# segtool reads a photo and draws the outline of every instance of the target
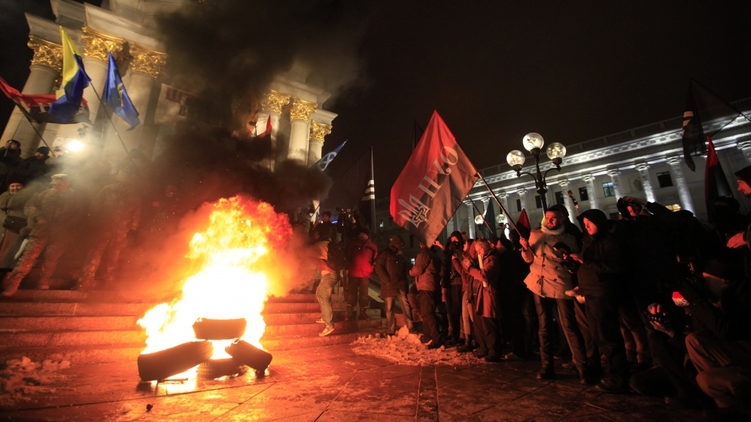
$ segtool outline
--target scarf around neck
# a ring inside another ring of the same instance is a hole
[[[560,235],[564,233],[565,231],[565,226],[563,225],[557,229],[554,230],[548,229],[544,226],[541,227],[542,232],[546,234],[555,235]]]

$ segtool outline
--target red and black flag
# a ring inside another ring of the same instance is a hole
[[[391,189],[390,213],[396,223],[407,230],[426,245],[432,245],[478,179],[477,170],[457,143],[455,138],[438,113],[434,111],[427,128],[414,150],[409,160]]]
[[[705,202],[710,222],[715,222],[714,209],[714,203],[716,199],[723,197],[732,197],[732,190],[727,180],[714,148],[711,138],[707,137],[707,156],[705,168]]]
[[[691,155],[702,155],[707,152],[706,139],[711,138],[736,118],[742,114],[739,110],[710,91],[705,87],[691,78],[689,87],[686,107],[683,117],[683,125],[682,138],[685,164],[694,172],[696,167]]]
[[[55,94],[23,94],[11,86],[0,76],[0,90],[17,105],[19,109],[28,120],[41,123],[47,122],[59,124],[86,123],[91,123],[89,119],[89,112],[86,100],[82,99],[78,112],[70,119],[66,121],[62,121],[48,113],[51,106],[57,99]]]

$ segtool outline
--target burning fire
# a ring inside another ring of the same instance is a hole
[[[283,247],[284,242],[292,235],[292,230],[285,216],[274,211],[271,205],[242,197],[234,197],[229,199],[222,199],[213,205],[208,220],[208,226],[204,231],[195,233],[190,243],[190,251],[188,255],[197,271],[185,280],[181,296],[169,303],[163,303],[152,308],[138,322],[146,331],[147,337],[145,353],[160,351],[196,339],[192,325],[198,318],[223,319],[246,318],[247,328],[242,339],[262,349],[260,340],[266,328],[261,313],[270,291],[277,264],[269,252]],[[214,341],[214,354],[211,359],[227,357],[224,349],[232,340],[224,342]]]

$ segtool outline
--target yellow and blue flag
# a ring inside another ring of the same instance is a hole
[[[112,110],[116,114],[126,121],[131,127],[127,130],[132,130],[140,123],[139,114],[129,97],[125,88],[117,67],[114,56],[110,51],[107,77],[105,82],[104,101]]]
[[[82,58],[75,45],[61,26],[60,28],[63,51],[63,64],[62,81],[60,89],[56,93],[57,98],[50,108],[48,113],[62,123],[66,123],[78,114],[83,97],[83,91],[89,85],[90,79],[84,69]]]
[[[333,160],[337,155],[348,140],[348,139],[341,144],[325,155],[320,159],[312,166],[323,172]]]

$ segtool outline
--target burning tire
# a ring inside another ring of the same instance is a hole
[[[228,358],[226,359],[212,359],[204,362],[199,365],[197,375],[199,378],[206,379],[213,379],[225,376],[235,375],[244,373],[247,371],[247,367],[239,363],[233,358]]]
[[[213,347],[210,342],[203,341],[201,342],[191,342],[157,352],[139,355],[137,360],[139,375],[142,381],[162,380],[174,375],[181,373],[205,361],[209,360],[213,352]]]
[[[244,318],[220,320],[216,319],[199,318],[193,325],[194,332],[197,339],[216,340],[228,340],[240,338],[244,335],[247,326],[247,322]]]
[[[237,340],[229,346],[225,348],[226,352],[234,358],[236,362],[246,365],[258,371],[263,372],[269,365],[273,357],[270,353],[264,351],[242,340]]]

